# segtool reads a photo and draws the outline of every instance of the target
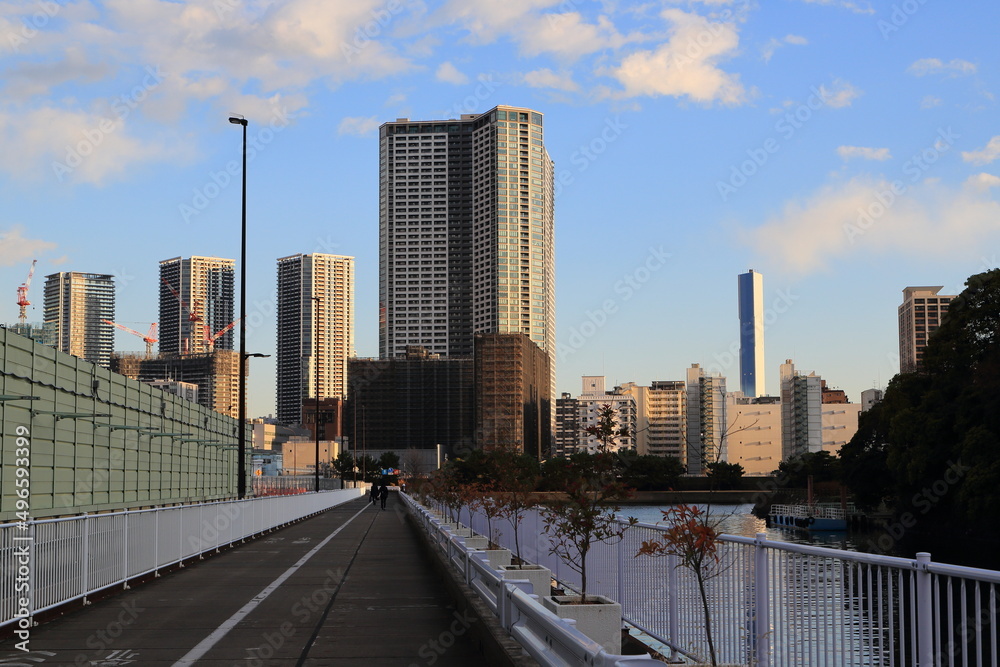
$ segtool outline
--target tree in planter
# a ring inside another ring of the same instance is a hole
[[[599,440],[598,452],[589,458],[589,466],[580,459],[570,462],[568,466],[569,479],[562,490],[563,498],[549,502],[543,517],[546,532],[552,540],[549,551],[560,558],[581,577],[580,604],[587,604],[587,557],[594,543],[611,543],[621,539],[628,527],[636,523],[636,519],[631,517],[624,523],[617,520],[614,514],[621,510],[617,503],[631,496],[631,490],[616,478],[616,459],[611,449],[617,437],[628,436],[627,429],[618,425],[617,412],[610,404],[603,404],[599,410],[595,426],[585,429]]]
[[[463,504],[460,492],[461,486],[455,476],[453,470],[449,467],[444,467],[434,472],[431,477],[430,482],[432,486],[431,496],[445,508],[449,518],[457,522],[457,515]]]
[[[524,563],[521,553],[520,539],[518,528],[528,510],[536,505],[533,495],[538,482],[538,462],[529,456],[510,450],[494,451],[495,472],[497,481],[497,494],[496,498],[498,514],[510,524],[513,531],[514,545],[514,553],[519,569]]]
[[[494,521],[501,516],[501,501],[497,496],[497,487],[495,483],[482,482],[473,486],[473,497],[470,503],[470,509],[481,511],[486,519],[487,523],[487,537],[490,548],[499,548],[498,539],[501,534],[499,530],[494,530]]]
[[[711,665],[716,666],[717,662],[705,581],[721,574],[720,559],[717,549],[718,539],[717,525],[710,520],[707,511],[687,505],[681,504],[662,511],[663,521],[668,527],[664,532],[661,539],[655,539],[643,542],[636,556],[660,557],[673,555],[679,559],[678,567],[686,567],[695,575],[702,604]]]

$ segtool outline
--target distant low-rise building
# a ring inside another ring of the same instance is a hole
[[[876,404],[882,400],[884,394],[883,390],[875,388],[862,391],[861,396],[861,412],[865,412],[871,409]]]
[[[861,404],[850,403],[828,404],[823,405],[821,420],[822,424],[822,449],[835,456],[839,455],[839,450],[853,438],[858,429],[858,421],[861,408]]]
[[[649,387],[626,383],[622,385],[622,391],[633,395],[636,399],[637,418],[635,435],[636,451],[639,455],[671,456],[686,464],[687,420],[686,404],[687,400],[687,389],[685,381],[653,381]]]
[[[583,376],[583,392],[578,398],[578,404],[581,428],[579,450],[595,453],[601,443],[597,437],[586,432],[587,428],[595,426],[602,406],[611,405],[616,414],[616,430],[624,427],[629,435],[614,438],[613,450],[634,450],[635,446],[636,418],[637,414],[635,397],[617,386],[610,392],[605,391],[605,376]]]
[[[779,397],[766,396],[756,397],[746,397],[740,392],[733,392],[727,396],[727,462],[742,465],[745,475],[751,476],[772,474],[777,469],[782,459],[782,407]]]

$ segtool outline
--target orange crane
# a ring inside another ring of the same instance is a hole
[[[189,306],[176,289],[164,278],[160,280],[166,285],[168,289],[186,311],[188,311],[188,317],[189,321],[194,322],[202,321],[202,319],[193,308]]]
[[[152,352],[152,345],[159,341],[156,337],[157,323],[152,323],[149,330],[148,334],[144,335],[137,331],[125,326],[109,320],[101,320],[123,331],[137,336],[143,339],[146,344],[146,353],[148,357]]]
[[[235,326],[240,321],[237,319],[227,325],[213,335],[210,335],[210,327],[206,324],[204,327],[204,339],[209,351],[210,352],[214,351],[214,347],[215,341]]]
[[[202,318],[197,313],[195,309],[190,306],[181,296],[177,290],[164,278],[160,279],[181,305],[188,313],[188,319],[192,324],[192,329],[197,330],[197,326],[193,323],[202,322]],[[184,339],[182,351],[185,353],[190,352],[188,348],[191,342],[190,339]],[[206,337],[207,335],[207,326],[203,326]]]
[[[26,320],[26,310],[27,306],[31,305],[27,298],[28,292],[37,261],[35,258],[32,262],[27,278],[17,289],[17,304],[20,308],[19,313],[19,323],[23,326]]]

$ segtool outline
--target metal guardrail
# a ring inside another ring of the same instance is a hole
[[[719,564],[705,584],[719,663],[767,667],[775,665],[822,667],[950,667],[954,665],[1000,665],[1000,572],[935,563],[924,552],[910,559],[768,540],[762,532],[754,538],[726,535],[720,536]],[[702,605],[695,576],[671,557],[657,558],[635,557],[643,541],[661,537],[664,526],[637,523],[615,544],[593,544],[588,561],[588,592],[609,597],[621,603],[624,620],[670,648],[674,659],[683,656],[703,662],[708,654]],[[551,569],[553,576],[563,587],[579,590],[579,575],[551,554],[540,512],[528,511],[517,529],[523,558]],[[513,532],[509,524],[502,525],[498,543],[513,549]],[[486,517],[473,513],[471,527],[480,534],[488,531]]]
[[[456,535],[447,523],[405,494],[401,494],[412,514],[427,533],[432,544],[441,551],[447,562],[461,574],[469,586],[478,593],[484,602],[495,613],[503,628],[543,667],[568,667],[582,665],[597,667],[662,667],[663,663],[648,656],[629,656],[608,654],[604,647],[589,638],[574,627],[575,621],[561,618],[542,606],[529,581],[503,579],[500,572],[490,567],[484,551],[465,547],[465,538]]]
[[[261,533],[325,510],[358,497],[362,490],[349,489],[340,491],[301,494],[69,517],[0,524],[0,627],[16,623],[23,628],[31,626],[33,616],[116,585],[127,585],[130,580],[159,571]]]

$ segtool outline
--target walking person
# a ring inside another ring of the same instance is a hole
[[[374,483],[373,483],[371,488],[370,495],[371,504],[374,506],[379,497],[379,485]]]
[[[389,493],[386,483],[382,482],[379,492],[379,496],[381,503],[381,509],[384,510],[386,509],[386,503]]]

